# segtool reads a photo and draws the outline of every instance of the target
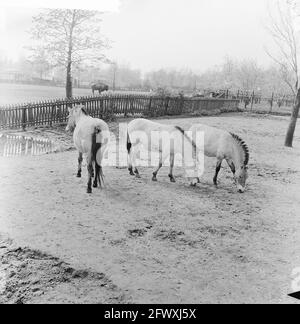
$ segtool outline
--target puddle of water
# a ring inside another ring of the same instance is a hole
[[[41,139],[23,136],[12,135],[8,135],[0,134],[0,155],[5,157],[9,157],[27,155],[37,156],[40,155],[53,152],[58,148],[51,140],[45,139]]]

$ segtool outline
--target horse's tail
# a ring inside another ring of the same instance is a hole
[[[130,154],[132,146],[131,140],[130,139],[128,131],[127,133],[127,150],[128,154]]]
[[[99,149],[101,148],[102,144],[103,143],[97,143],[97,136],[100,132],[101,134],[101,128],[98,126],[96,126],[92,135],[92,161],[95,162],[96,162],[96,156]]]
[[[196,143],[189,137],[187,135],[183,129],[179,126],[175,126],[176,129],[181,133],[182,133],[182,134],[187,141],[192,145],[193,149],[193,153],[196,154],[197,148]]]
[[[97,143],[97,135],[102,132],[101,128],[100,126],[96,126],[92,135],[92,158],[92,162],[95,163],[95,177],[98,182],[99,180],[100,188],[102,185],[103,182],[104,184],[104,176],[101,165],[98,164],[97,159],[97,154],[99,150],[102,146],[102,143]]]

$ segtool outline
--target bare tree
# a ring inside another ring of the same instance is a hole
[[[279,65],[283,79],[297,98],[294,105],[291,117],[291,119],[286,136],[285,142],[285,146],[292,147],[295,130],[299,113],[300,105],[299,71],[298,50],[299,52],[299,41],[295,25],[295,16],[294,11],[295,7],[295,3],[291,1],[286,1],[284,5],[277,3],[277,18],[270,14],[270,22],[269,31],[274,41],[277,50],[277,54],[272,54],[268,51],[269,56]]]
[[[272,54],[268,49],[267,51],[268,55],[277,63],[280,69],[283,79],[287,84],[290,88],[294,95],[296,95],[298,89],[299,81],[299,73],[298,52],[298,48],[299,44],[296,33],[295,24],[294,18],[292,12],[292,8],[288,0],[285,5],[277,3],[277,13],[276,17],[270,12],[270,24],[268,29],[274,41],[277,50],[277,54]]]
[[[239,64],[236,71],[236,77],[238,81],[238,83],[243,90],[253,90],[257,88],[258,87],[261,76],[261,70],[258,65],[255,61],[249,60],[251,61],[244,61]]]
[[[31,31],[33,38],[37,41],[32,50],[37,52],[43,50],[49,62],[54,66],[64,66],[66,70],[66,98],[72,98],[72,69],[74,65],[79,65],[82,61],[87,61],[91,64],[101,61],[107,60],[103,53],[103,49],[108,47],[108,41],[104,39],[100,32],[101,17],[101,13],[93,11],[77,10],[46,9],[33,18],[33,27]]]

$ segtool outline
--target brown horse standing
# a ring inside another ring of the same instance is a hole
[[[93,83],[91,87],[92,88],[93,96],[95,92],[95,91],[99,91],[99,94],[103,93],[101,92],[107,91],[109,90],[109,86],[101,82],[95,82],[97,83]]]

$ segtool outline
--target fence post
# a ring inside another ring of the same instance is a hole
[[[125,106],[124,117],[126,118],[128,114],[128,110],[129,100],[129,96],[127,95],[125,100],[126,100]]]
[[[152,106],[151,108],[152,104],[152,97],[150,97],[149,99],[149,103],[148,110],[151,117],[151,112]]]
[[[27,110],[27,106],[25,106],[24,108],[23,106],[22,113],[22,128],[24,132],[26,129],[26,120]]]
[[[109,109],[108,113],[109,115],[113,113],[113,101],[112,96],[109,96]]]
[[[169,99],[170,101],[169,97],[165,97],[165,115],[168,115]]]
[[[136,112],[134,109],[134,97],[130,96],[130,111],[133,116],[134,114],[135,116]]]
[[[179,97],[180,101],[180,113],[182,114],[184,111],[184,96],[182,95]]]
[[[54,115],[56,114],[54,114],[56,107],[55,105],[52,105],[51,112],[50,123],[50,127],[52,127],[53,123]]]

